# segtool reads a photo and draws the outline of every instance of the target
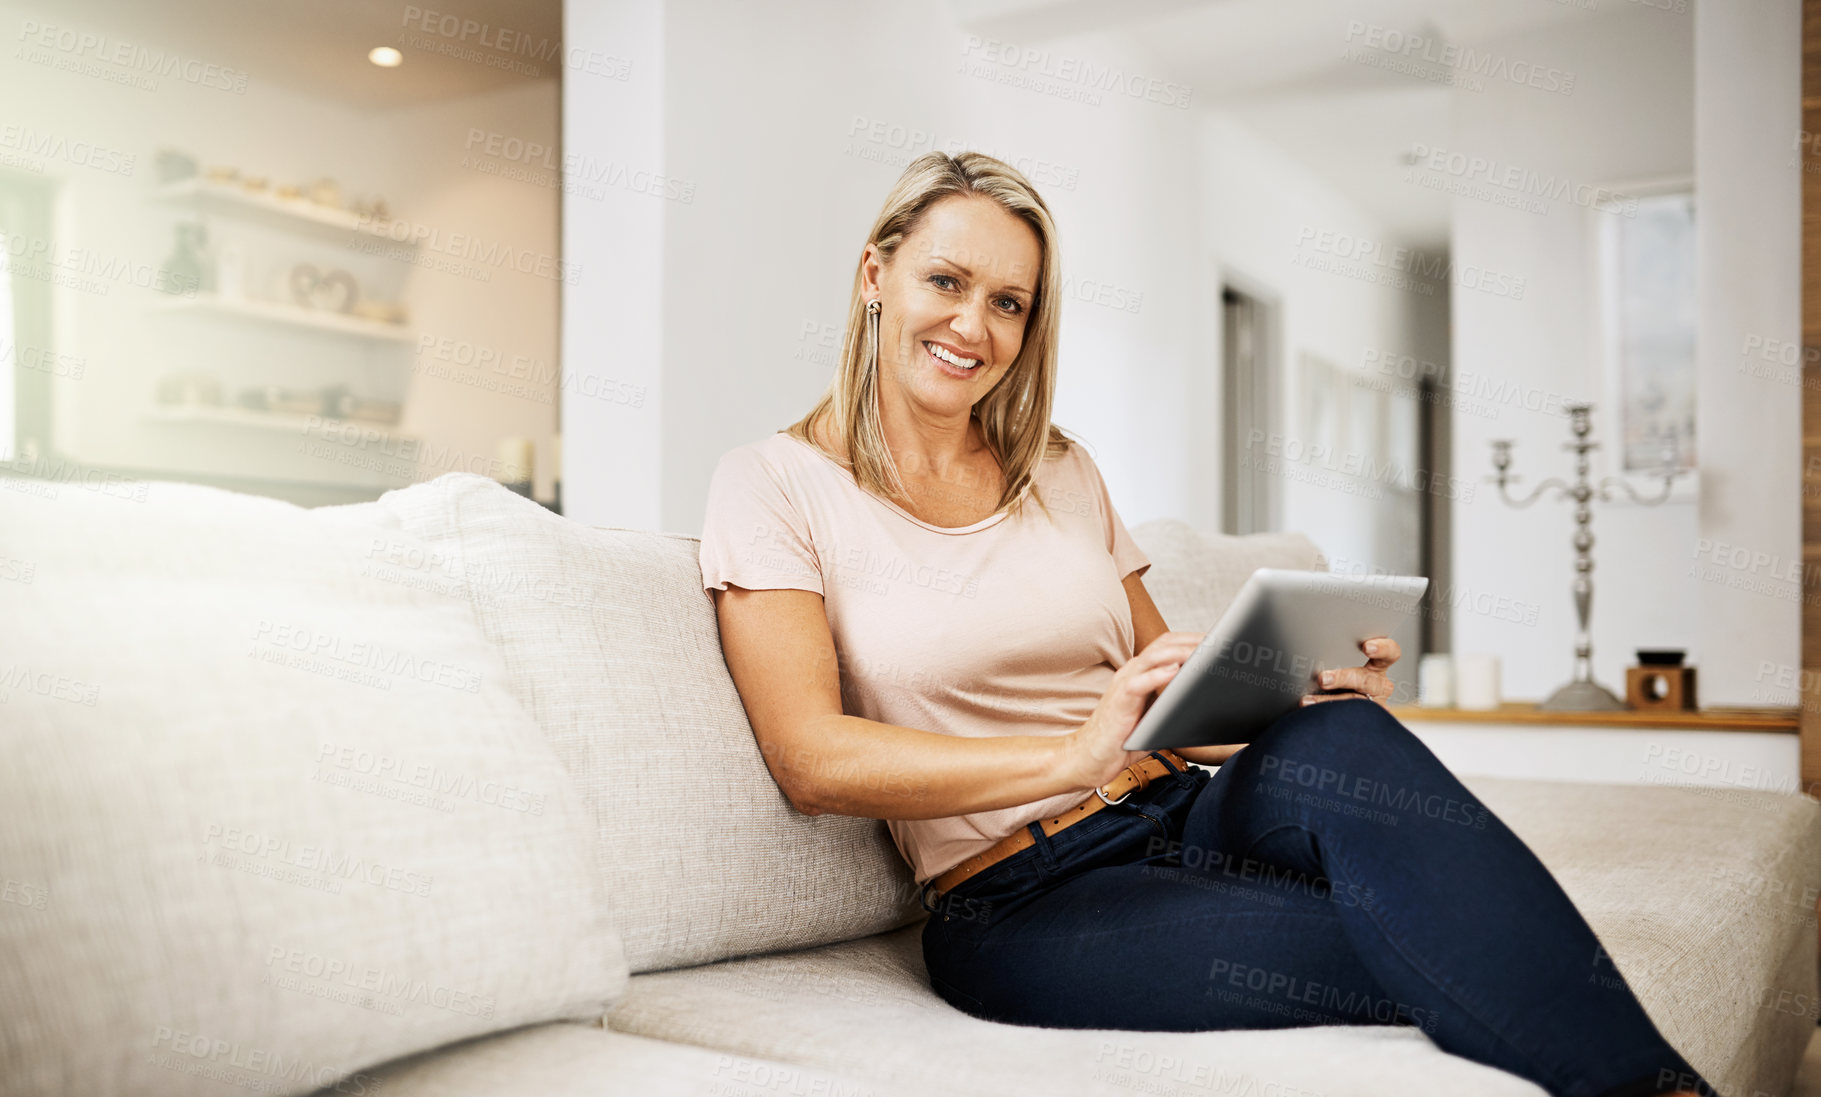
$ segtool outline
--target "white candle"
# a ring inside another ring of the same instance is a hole
[[[1477,653],[1462,655],[1456,660],[1455,679],[1456,703],[1460,709],[1489,710],[1498,708],[1501,702],[1500,661],[1497,655]]]
[[[1454,669],[1452,655],[1445,653],[1430,653],[1422,656],[1419,662],[1419,704],[1424,706],[1449,707],[1454,703]]]

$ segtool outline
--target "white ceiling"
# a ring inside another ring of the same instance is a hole
[[[1192,82],[1198,96],[1221,100],[1276,91],[1306,90],[1326,85],[1339,92],[1384,85],[1406,86],[1414,81],[1408,76],[1344,62],[1349,26],[1355,22],[1475,46],[1519,31],[1596,17],[1574,4],[1541,0],[1377,0],[1369,5],[1353,0],[1200,0],[1194,3],[1096,0],[1108,9],[1130,15],[1122,27],[1103,26],[1142,47],[1175,74]],[[1037,11],[1033,7],[1026,18],[1034,21]]]
[[[1445,85],[1344,60],[1350,26],[1356,21],[1455,44],[1484,47],[1505,36],[1597,18],[1635,18],[1642,4],[1605,3],[1597,13],[1560,0],[1377,0],[1368,7],[1357,0],[949,0],[958,19],[972,31],[1024,44],[1088,33],[1108,34],[1156,61],[1159,76],[1192,86],[1195,105],[1223,109],[1381,220],[1399,241],[1427,249],[1445,248],[1448,237],[1449,202],[1445,194],[1405,183],[1402,156],[1416,143],[1445,145],[1450,134],[1450,92]]]
[[[1108,34],[1156,61],[1158,75],[1192,86],[1196,107],[1224,109],[1354,200],[1404,242],[1427,248],[1446,246],[1449,207],[1444,194],[1404,183],[1401,156],[1416,142],[1436,143],[1450,132],[1448,88],[1342,59],[1350,23],[1356,20],[1481,48],[1502,36],[1591,18],[1632,18],[1643,5],[1607,2],[1597,15],[1563,0],[1375,0],[1368,15],[1359,0],[948,0],[957,20],[971,31],[1026,45],[1083,34]],[[536,76],[445,54],[400,39],[407,34],[459,46],[463,43],[406,23],[407,4],[372,0],[313,0],[292,4],[226,0],[60,0],[58,16],[74,26],[165,44],[250,73],[254,81],[266,81],[361,109],[384,110],[557,77],[556,60],[519,59],[539,70]],[[461,0],[459,16],[538,44],[561,41],[562,0]],[[394,44],[405,54],[402,66],[385,70],[366,61],[369,48]],[[467,45],[480,53],[506,56],[470,39]]]
[[[138,39],[191,53],[207,61],[248,72],[251,82],[268,82],[361,109],[384,110],[523,84],[526,80],[555,78],[561,57],[562,0],[463,0],[446,6],[433,0],[409,5],[400,0],[302,0],[294,3],[220,0],[56,0],[56,18],[61,23],[126,39]],[[560,44],[549,61],[482,45],[477,34],[446,36],[405,23],[408,9],[451,12],[488,28],[487,42],[501,41],[502,30],[542,54],[541,43]],[[406,33],[432,43],[466,47],[483,56],[518,60],[538,70],[536,76],[449,54],[401,40]],[[367,51],[382,44],[398,47],[405,57],[401,66],[385,70],[367,61]]]

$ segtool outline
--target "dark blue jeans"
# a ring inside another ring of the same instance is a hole
[[[1393,1024],[1418,1026],[1444,1051],[1526,1077],[1557,1097],[1626,1097],[1711,1087],[1661,1036],[1581,915],[1536,855],[1385,708],[1367,699],[1307,705],[1283,716],[1212,774],[1196,767],[1153,781],[1148,787],[1049,838],[1031,823],[1036,843],[942,894],[924,888],[923,952],[934,991],[965,1013],[1001,1022],[1071,1028],[1192,1031],[1334,1024]]]

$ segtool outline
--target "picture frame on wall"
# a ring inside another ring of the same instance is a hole
[[[1302,394],[1303,421],[1301,426],[1303,444],[1328,447],[1331,451],[1346,452],[1349,441],[1351,379],[1342,375],[1331,362],[1305,349],[1298,355],[1301,368],[1300,387]]]
[[[1674,448],[1677,468],[1698,469],[1695,405],[1698,379],[1695,354],[1699,306],[1696,290],[1695,193],[1691,177],[1673,177],[1604,187],[1612,197],[1588,207],[1597,306],[1594,311],[1595,437],[1602,447],[1593,453],[1595,475],[1622,477],[1648,498],[1661,491],[1662,450],[1666,444]],[[1698,495],[1698,476],[1688,475],[1674,480],[1667,502],[1693,503]],[[1631,499],[1620,491],[1613,500],[1628,505]]]
[[[1357,370],[1344,368],[1318,354],[1306,350],[1299,353],[1303,416],[1300,428],[1303,440],[1310,445],[1324,447],[1325,466],[1384,486],[1387,481],[1398,484],[1414,471],[1398,448],[1398,439],[1408,440],[1415,437],[1414,401],[1407,396],[1394,396],[1388,385],[1382,385]]]

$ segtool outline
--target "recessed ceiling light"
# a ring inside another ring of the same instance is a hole
[[[396,67],[402,63],[402,53],[394,47],[386,46],[372,48],[367,57],[373,64],[383,67]]]

